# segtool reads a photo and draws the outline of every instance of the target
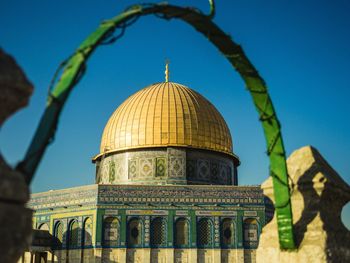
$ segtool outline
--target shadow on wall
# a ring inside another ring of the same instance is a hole
[[[273,218],[274,216],[275,210],[273,202],[268,196],[264,195],[265,212],[265,223],[264,225],[268,224]]]
[[[89,218],[83,222],[84,228],[79,228],[77,220],[72,220],[68,225],[67,231],[63,231],[63,223],[59,221],[55,224],[52,238],[52,242],[51,246],[52,252],[53,262],[60,262],[64,261],[71,262],[95,262],[90,259],[94,257],[93,250],[88,248],[92,248],[92,225]]]
[[[327,258],[328,262],[334,262],[331,260],[342,258],[342,255],[349,254],[350,242],[350,231],[344,225],[341,220],[341,213],[343,206],[349,202],[350,198],[350,188],[337,173],[323,158],[316,149],[310,147],[315,160],[309,169],[308,169],[300,176],[296,186],[301,194],[304,203],[304,207],[300,219],[294,224],[295,242],[299,248],[307,233],[313,234],[319,236],[326,235],[326,250],[329,251],[332,247],[332,254],[327,253]],[[321,233],[317,232],[319,229],[323,230]],[[312,226],[319,226],[319,228],[314,227]]]

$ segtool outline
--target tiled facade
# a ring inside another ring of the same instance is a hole
[[[179,185],[196,184],[233,185],[237,185],[237,164],[231,156],[203,150],[194,150],[189,148],[167,147],[167,148],[135,150],[104,156],[96,162],[97,168],[97,183],[102,184],[146,184],[150,185],[165,184],[175,184]]]
[[[48,229],[58,242],[53,245],[51,252],[47,254],[47,261],[62,262],[136,262],[139,257],[142,262],[242,262],[241,259],[253,257],[258,243],[258,238],[262,227],[266,222],[266,217],[272,215],[265,203],[265,199],[259,187],[255,186],[248,187],[228,186],[201,186],[197,185],[179,186],[103,185],[92,185],[80,187],[34,194],[29,206],[35,210],[34,229]],[[183,239],[177,237],[179,224],[181,219],[185,226]],[[132,227],[136,227],[138,243],[132,239]],[[182,244],[177,244],[178,240],[188,240]],[[157,219],[160,223],[157,229],[155,223]]]

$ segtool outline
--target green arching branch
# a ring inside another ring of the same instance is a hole
[[[215,4],[214,0],[209,0],[210,13],[209,13],[208,17],[212,19],[215,15]]]
[[[257,111],[258,111],[263,128],[267,145],[267,151],[270,161],[270,174],[273,179],[274,195],[280,245],[282,249],[291,249],[295,248],[293,233],[292,216],[285,152],[281,134],[280,125],[278,120],[264,81],[244,53],[241,47],[237,44],[215,24],[210,20],[214,14],[213,5],[208,16],[193,8],[185,8],[164,4],[151,4],[149,5],[135,5],[114,18],[104,21],[78,48],[76,52],[64,63],[63,73],[50,93],[44,113],[24,159],[17,167],[25,176],[28,185],[34,175],[36,169],[39,164],[48,145],[53,140],[61,111],[70,93],[83,75],[88,58],[100,44],[113,42],[123,34],[126,27],[137,18],[144,15],[153,14],[166,19],[180,19],[191,25],[213,43],[239,73],[245,82],[250,93]],[[112,37],[113,33],[117,28],[121,29],[121,35],[117,37]]]

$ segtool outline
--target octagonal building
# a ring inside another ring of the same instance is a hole
[[[232,138],[228,127],[224,119],[212,103],[197,92],[181,84],[165,81],[144,88],[127,98],[112,114],[103,130],[99,153],[91,160],[96,164],[95,184],[91,185],[32,194],[30,206],[35,212],[33,220],[34,238],[30,250],[23,255],[20,262],[76,262],[161,263],[220,262],[255,262],[255,253],[262,227],[273,214],[272,206],[265,199],[259,186],[237,186],[238,180],[237,169],[240,163],[239,158],[233,153]]]

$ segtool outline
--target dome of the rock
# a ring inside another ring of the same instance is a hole
[[[30,254],[23,257],[25,262],[44,261],[49,257],[56,262],[126,262],[130,263],[143,262],[217,262],[245,262],[254,259],[262,227],[273,215],[273,205],[267,202],[259,186],[237,186],[239,158],[232,153],[232,142],[229,129],[220,113],[210,102],[197,92],[182,85],[168,81],[168,65],[166,65],[166,81],[148,86],[128,98],[117,108],[108,121],[103,132],[99,154],[92,159],[96,165],[95,184],[91,185],[33,194],[30,205],[35,212],[34,224],[37,231]],[[42,235],[45,230],[52,240]],[[46,248],[50,253],[42,253]],[[38,247],[38,243],[47,245]]]

